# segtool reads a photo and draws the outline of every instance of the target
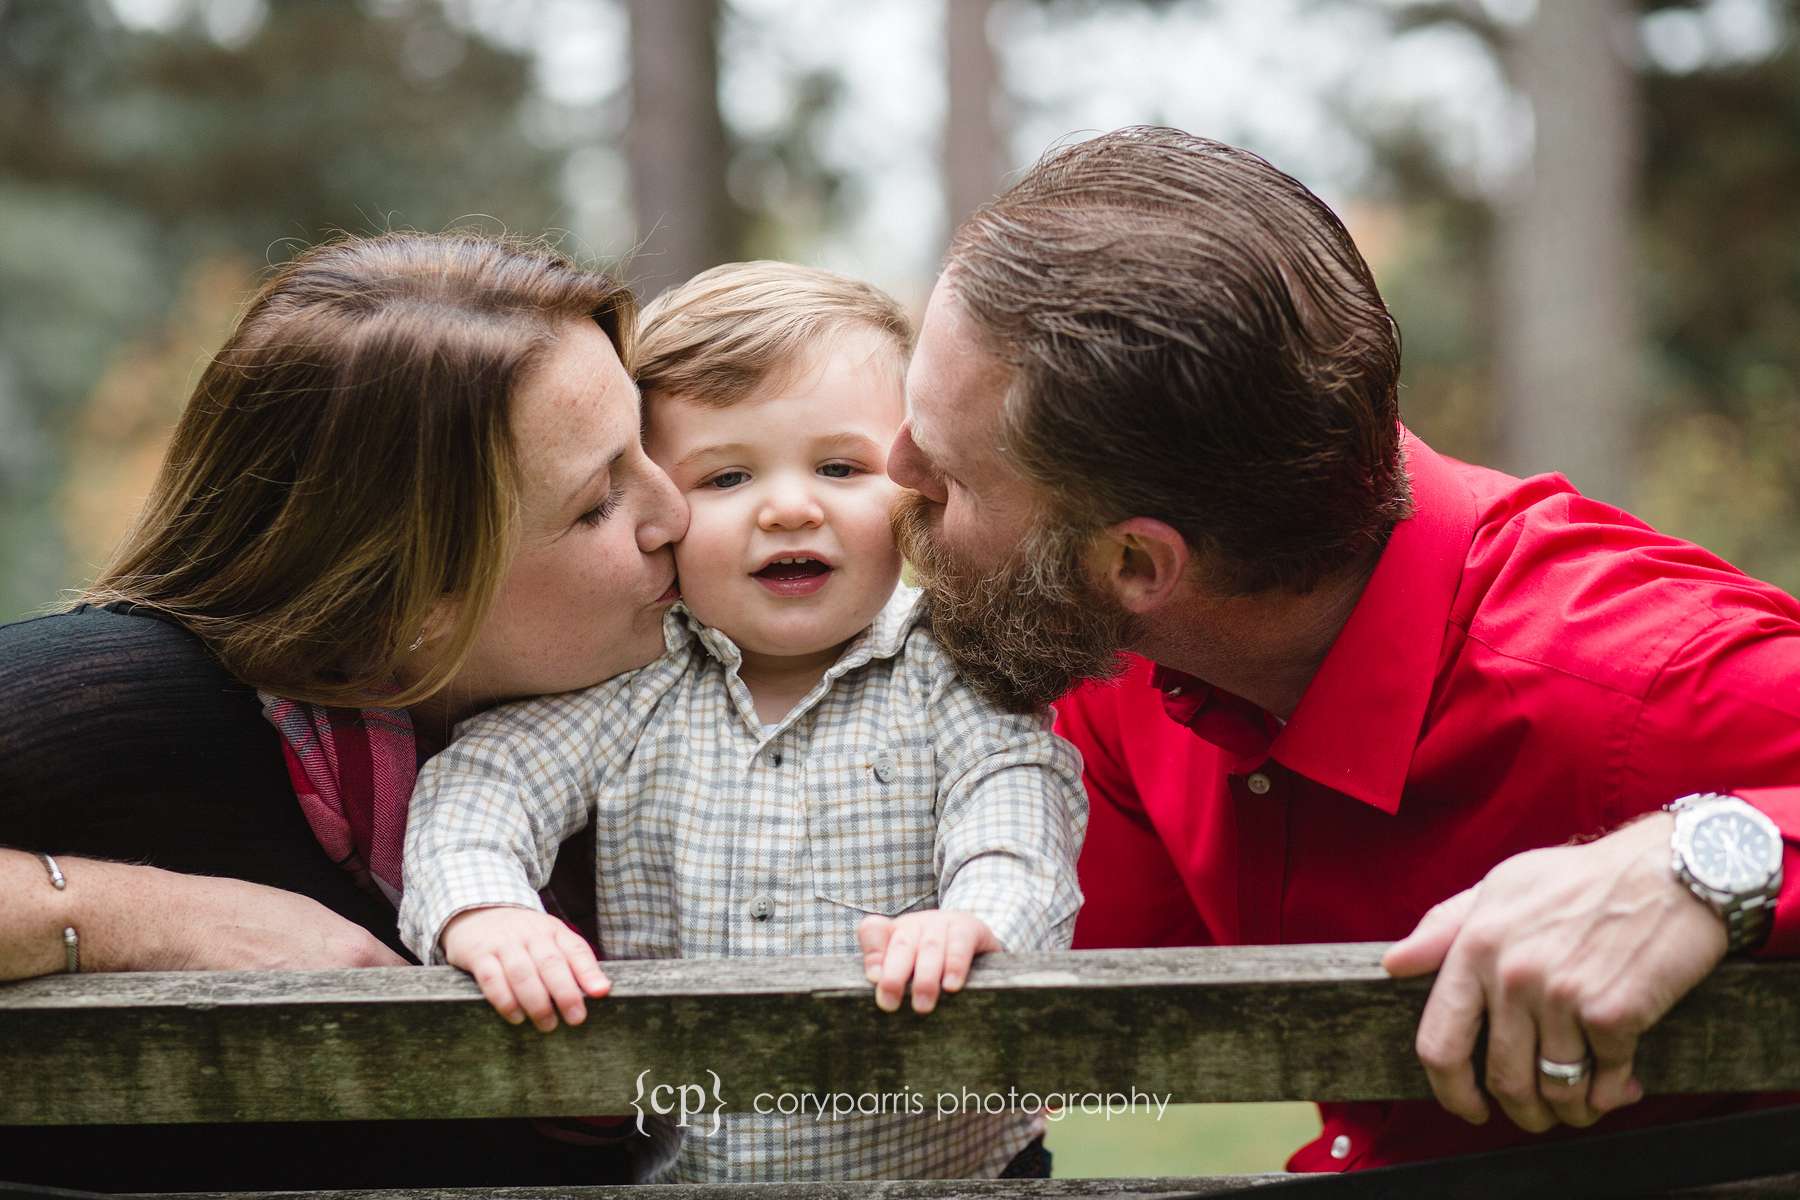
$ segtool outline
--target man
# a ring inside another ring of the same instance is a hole
[[[1738,1101],[1644,1100],[1631,1071],[1636,1038],[1733,948],[1790,954],[1800,942],[1794,836],[1800,815],[1800,603],[1548,476],[1523,481],[1440,457],[1398,425],[1399,338],[1367,268],[1339,220],[1303,186],[1249,153],[1172,130],[1124,129],[1053,153],[959,230],[928,308],[908,382],[910,418],[891,451],[889,474],[917,493],[895,514],[903,545],[932,596],[936,632],[977,685],[1016,707],[1056,700],[1074,682],[1112,676],[1119,650],[1135,653],[1119,683],[1082,686],[1059,702],[1059,729],[1083,750],[1093,805],[1078,946],[1400,940],[1384,961],[1396,976],[1439,970],[1416,1045],[1440,1104],[1326,1105],[1324,1135],[1294,1156],[1294,1169],[1332,1170],[1492,1148],[1635,1105],[1606,1128],[1706,1115]],[[1473,1058],[1484,1015],[1490,1029],[1484,1060]]]

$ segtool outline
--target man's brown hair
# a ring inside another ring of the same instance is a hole
[[[716,266],[659,295],[643,310],[637,345],[636,379],[646,399],[670,394],[713,407],[726,407],[744,400],[774,374],[796,365],[822,338],[862,325],[892,338],[896,378],[903,375],[913,336],[911,321],[898,303],[875,286],[831,271],[775,261],[760,260]]]
[[[409,705],[439,690],[464,663],[512,558],[519,500],[509,415],[512,398],[570,322],[595,321],[628,363],[635,304],[617,280],[576,265],[545,246],[469,234],[393,233],[312,247],[272,274],[200,377],[143,511],[112,560],[82,598],[90,603],[131,602],[168,613],[201,638],[230,673],[259,690],[314,703]],[[442,599],[458,600],[456,618],[430,671],[405,691],[394,691],[395,670]]]
[[[948,254],[947,283],[983,333],[985,348],[1016,371],[1003,412],[1001,439],[1014,466],[1045,491],[1060,518],[1093,529],[1137,515],[1165,520],[1199,551],[1208,586],[1235,595],[1280,588],[1303,590],[1382,542],[1411,506],[1398,437],[1399,335],[1365,263],[1338,217],[1300,183],[1247,151],[1168,128],[1134,126],[1053,151],[958,230]]]

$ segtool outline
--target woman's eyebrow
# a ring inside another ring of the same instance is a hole
[[[625,454],[625,448],[622,447],[609,458],[595,467],[568,495],[565,505],[570,507],[583,502],[595,480],[610,472]]]

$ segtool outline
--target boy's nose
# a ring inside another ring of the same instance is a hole
[[[823,521],[823,511],[813,494],[806,488],[791,485],[777,488],[770,493],[761,507],[758,517],[759,525],[765,529],[794,529],[818,527]]]

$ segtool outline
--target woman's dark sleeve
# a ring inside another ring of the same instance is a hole
[[[404,955],[389,905],[361,889],[320,850],[294,797],[275,730],[262,717],[256,694],[229,676],[186,629],[152,616],[88,609],[0,626],[0,846],[147,864],[183,873],[234,877],[307,895],[359,925]]]
[[[368,930],[401,953],[394,913],[384,900],[364,892],[318,848],[291,789],[276,732],[263,718],[256,695],[226,673],[187,630],[148,614],[86,609],[0,627],[0,846],[147,864],[185,873],[236,877],[306,895]],[[0,1180],[101,1191],[185,1191],[525,1185],[624,1181],[626,1157],[610,1149],[573,1146],[543,1138],[528,1120],[488,1120],[159,1126],[0,1127]],[[0,1079],[7,1070],[0,1045]]]

